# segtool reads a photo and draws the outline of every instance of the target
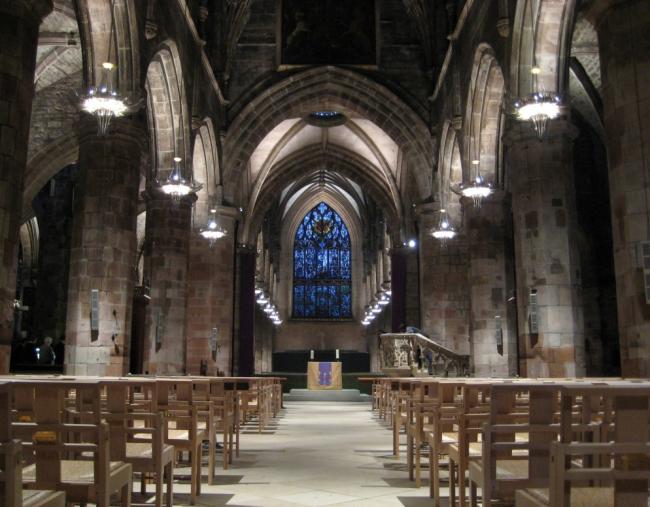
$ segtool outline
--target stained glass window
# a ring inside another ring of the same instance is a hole
[[[293,316],[297,318],[332,319],[352,318],[351,265],[351,246],[349,232],[341,217],[325,203],[322,202],[306,214],[296,232],[294,245],[293,302]]]

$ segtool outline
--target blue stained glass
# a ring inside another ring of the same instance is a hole
[[[293,316],[300,318],[327,318],[338,319],[351,317],[351,243],[348,229],[339,215],[325,203],[321,202],[305,215],[295,234],[294,251]]]

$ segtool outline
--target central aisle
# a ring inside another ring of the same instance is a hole
[[[408,479],[404,460],[398,461],[392,457],[390,432],[385,425],[379,423],[367,403],[340,403],[300,402],[286,404],[286,408],[267,430],[265,434],[259,435],[253,428],[245,429],[242,435],[242,452],[229,471],[218,470],[217,484],[213,486],[204,485],[198,504],[214,506],[254,506],[258,507],[343,505],[348,506],[397,506],[418,507],[432,504],[428,494],[428,483],[424,482],[422,488],[416,489]],[[180,494],[178,498],[184,502],[187,496]],[[176,491],[185,492],[182,485]]]

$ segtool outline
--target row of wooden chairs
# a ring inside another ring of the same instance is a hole
[[[650,381],[613,379],[562,379],[382,378],[373,380],[373,409],[392,429],[394,454],[398,457],[402,446],[401,435],[406,435],[406,451],[409,476],[420,487],[420,477],[424,462],[428,462],[431,495],[435,506],[440,506],[440,467],[448,465],[450,505],[477,505],[480,491],[483,506],[497,502],[525,507],[589,505],[595,507],[601,505],[647,505],[650,474],[649,448],[650,444]],[[469,499],[465,492],[469,480]]]
[[[269,378],[205,377],[125,377],[117,378],[12,376],[0,378],[5,394],[0,410],[5,415],[4,434],[0,431],[0,446],[13,456],[4,462],[0,477],[4,495],[13,490],[12,502],[5,505],[18,505],[14,495],[21,490],[21,482],[29,488],[49,489],[64,492],[69,503],[94,503],[101,507],[109,505],[111,494],[119,494],[123,506],[130,505],[133,472],[140,472],[142,493],[150,476],[155,482],[155,506],[163,505],[163,483],[166,477],[166,506],[172,506],[174,467],[181,453],[187,453],[191,472],[190,501],[194,503],[201,491],[201,465],[206,449],[208,460],[208,483],[214,484],[217,452],[217,434],[221,434],[223,467],[227,468],[239,451],[240,426],[257,418],[260,432],[282,407],[280,379]],[[43,503],[44,493],[38,493],[39,502],[27,505],[60,505]],[[17,471],[24,462],[22,477],[17,477]],[[16,454],[15,448],[22,448],[22,456]],[[22,493],[32,498],[33,494]]]

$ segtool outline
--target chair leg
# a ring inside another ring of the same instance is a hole
[[[400,452],[399,451],[399,423],[397,418],[394,418],[393,423],[393,454],[395,457],[399,457]]]
[[[434,454],[433,446],[429,442],[429,492],[430,498],[434,498],[434,472],[433,468]]]
[[[173,461],[170,461],[167,467],[167,507],[173,507],[173,476],[174,472]]]
[[[147,494],[146,493],[146,488],[147,476],[146,472],[141,472],[140,477],[141,477],[140,484],[140,493],[143,495]]]
[[[163,485],[164,481],[163,479],[164,471],[164,467],[158,465],[156,469],[156,474],[155,505],[157,507],[162,507],[163,493]]]
[[[190,504],[195,506],[197,494],[197,478],[196,455],[196,450],[192,450],[194,451],[190,451],[190,463],[191,469],[190,486]]]
[[[476,483],[470,480],[469,497],[470,495],[470,506],[473,507],[477,507],[477,492]]]
[[[208,466],[208,484],[213,486],[214,482],[215,470],[216,450],[216,446],[217,442],[216,437],[216,431],[213,429],[210,433],[209,443]]]
[[[132,484],[131,479],[121,488],[121,507],[131,507]]]
[[[196,487],[197,495],[201,495],[202,475],[202,447],[203,446],[199,445],[196,451],[196,458],[197,480],[197,485]]]
[[[409,480],[413,481],[414,479],[413,451],[413,439],[407,428],[407,451],[406,449],[407,457],[407,466],[409,473]]]
[[[440,487],[439,480],[440,482],[439,465],[439,460],[440,456],[434,446],[433,461],[430,465],[433,471],[433,477],[434,507],[440,507]]]
[[[458,474],[459,496],[459,507],[466,507],[467,503],[466,492],[466,473],[464,460],[463,460],[462,455],[458,467]]]
[[[421,487],[421,442],[419,436],[421,435],[416,434],[414,442],[415,448],[414,453],[415,451],[415,477],[416,487]]]
[[[454,461],[453,462],[450,456],[449,461],[449,495],[450,499],[449,504],[452,507],[454,507],[456,503],[456,481],[455,477],[456,473],[456,465]]]

